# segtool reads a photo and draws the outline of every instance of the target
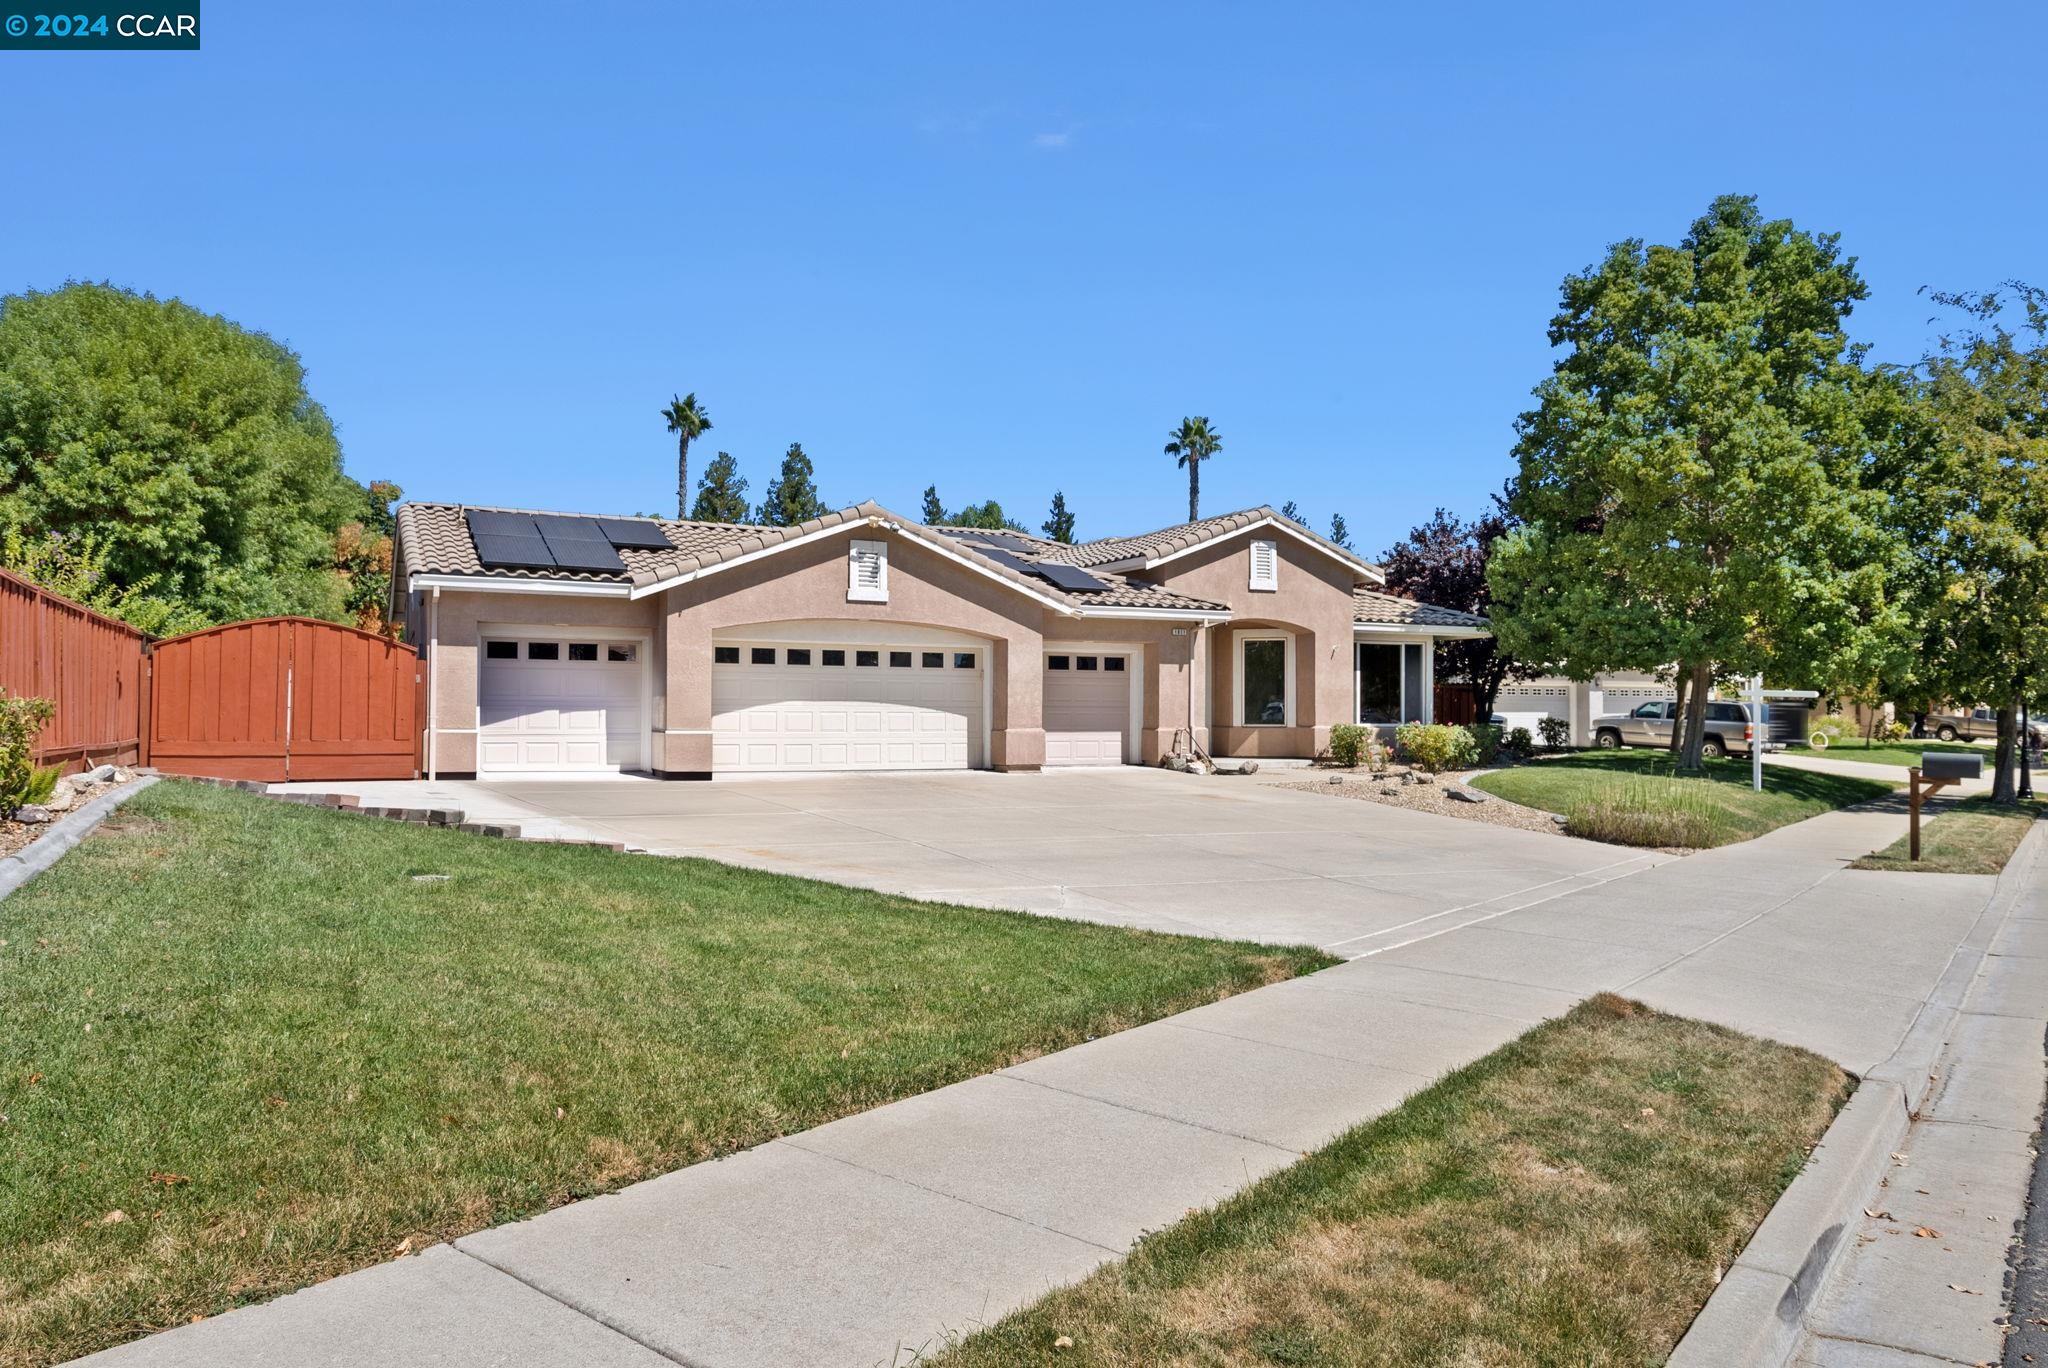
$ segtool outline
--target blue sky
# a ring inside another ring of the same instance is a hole
[[[1376,553],[1441,502],[1469,515],[1507,475],[1512,420],[1550,364],[1545,329],[1560,279],[1624,236],[1673,241],[1717,192],[1757,193],[1767,212],[1842,235],[1873,287],[1853,326],[1886,357],[1918,356],[1930,311],[1914,290],[2048,279],[2048,187],[2037,167],[2044,10],[2032,5],[1529,6],[897,5],[260,6],[208,0],[201,54],[1,53],[0,291],[100,278],[181,298],[288,341],[339,425],[352,474],[397,479],[411,496],[596,511],[667,511],[675,456],[656,413],[674,391],[696,389],[717,424],[692,459],[731,449],[759,496],[787,443],[801,439],[833,504],[871,497],[910,513],[931,481],[952,505],[993,496],[1034,528],[1060,487],[1087,537],[1160,525],[1185,515],[1185,479],[1159,449],[1182,414],[1210,415],[1227,445],[1203,476],[1205,512],[1294,498],[1319,526],[1342,510],[1363,552]]]

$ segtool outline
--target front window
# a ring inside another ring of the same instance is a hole
[[[1359,645],[1358,655],[1359,722],[1369,724],[1398,725],[1402,720],[1401,648],[1396,645]]]
[[[1245,640],[1243,644],[1243,725],[1254,726],[1286,724],[1286,645],[1285,640],[1265,638]]]

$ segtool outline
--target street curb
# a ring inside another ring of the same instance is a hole
[[[1667,1368],[1725,1368],[1729,1365],[1783,1364],[1797,1347],[1805,1310],[1816,1298],[1844,1248],[1847,1229],[1873,1199],[1886,1172],[1881,1160],[1899,1146],[1911,1123],[1901,1088],[1891,1082],[1865,1081],[1837,1115],[1806,1165],[1772,1208],[1672,1354]]]
[[[134,796],[157,782],[156,776],[142,776],[127,785],[97,797],[59,819],[49,830],[20,852],[0,859],[0,899],[6,898],[39,874],[54,865],[117,808]]]

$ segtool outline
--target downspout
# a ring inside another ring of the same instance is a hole
[[[426,761],[428,781],[434,781],[437,775],[438,661],[438,606],[441,590],[437,584],[432,590],[428,608],[428,622],[427,635],[429,654]]]

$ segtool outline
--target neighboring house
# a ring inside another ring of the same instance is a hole
[[[1385,595],[1379,569],[1263,507],[1128,537],[1064,545],[1021,534],[925,526],[868,502],[792,528],[544,514],[421,503],[399,507],[391,611],[432,668],[425,764],[439,777],[636,769],[675,779],[754,771],[980,768],[1021,771],[1062,764],[1156,763],[1183,732],[1215,756],[1309,757],[1325,749],[1332,725],[1356,719],[1384,725],[1431,716],[1434,642],[1487,634],[1484,619]]]
[[[1581,746],[1592,745],[1591,720],[1606,714],[1630,711],[1644,701],[1676,699],[1675,687],[1648,672],[1619,671],[1600,674],[1588,681],[1574,681],[1558,675],[1504,684],[1496,697],[1495,710],[1509,728],[1522,727],[1537,735],[1539,722],[1546,717],[1565,719],[1570,725],[1570,744]]]

